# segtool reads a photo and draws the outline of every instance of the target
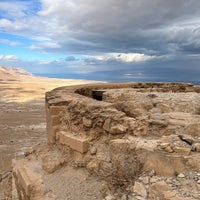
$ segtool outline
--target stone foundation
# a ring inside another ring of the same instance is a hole
[[[92,176],[99,177],[109,183],[111,188],[115,185],[126,185],[135,184],[127,196],[127,200],[139,196],[144,199],[167,199],[171,200],[176,199],[195,199],[200,193],[196,192],[196,196],[187,195],[181,196],[178,191],[174,193],[164,179],[160,178],[160,182],[146,181],[141,180],[149,180],[153,177],[168,177],[175,178],[180,174],[190,174],[200,170],[200,167],[196,160],[199,155],[200,135],[200,87],[189,84],[167,83],[127,83],[125,84],[101,84],[72,87],[62,87],[51,91],[46,94],[46,109],[48,146],[56,149],[59,153],[59,160],[51,159],[51,150],[42,150],[36,155],[37,151],[33,153],[38,162],[43,168],[36,170],[38,176],[44,173],[52,173],[58,169],[67,166],[84,169]],[[29,179],[29,168],[23,170],[25,166],[20,166],[18,161],[15,162],[13,170],[20,200],[27,199],[34,199],[38,194],[39,198],[47,198],[43,184],[42,179],[31,175],[32,179]],[[193,186],[198,188],[198,183],[193,181]],[[50,169],[45,165],[51,165]]]

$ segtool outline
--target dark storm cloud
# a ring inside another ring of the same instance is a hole
[[[42,0],[38,10],[34,9],[31,13],[31,17],[27,14],[28,4],[22,3],[17,10],[20,15],[14,20],[10,20],[5,17],[0,20],[0,28],[10,31],[16,31],[33,38],[33,34],[43,36],[46,40],[37,42],[33,45],[35,49],[47,52],[69,53],[87,54],[103,52],[140,53],[153,54],[157,55],[173,53],[177,51],[187,51],[194,46],[195,52],[199,49],[200,7],[200,0],[107,0],[95,1],[89,0],[60,0],[54,1],[46,0]],[[2,13],[6,13],[9,1],[0,3]],[[18,6],[12,4],[13,12]]]
[[[63,63],[55,62],[55,66],[66,66],[66,69],[77,71],[93,72],[100,71],[109,71],[131,74],[143,75],[177,77],[176,73],[183,77],[188,76],[192,78],[200,74],[199,68],[200,42],[200,0],[103,0],[99,1],[87,0],[58,0],[54,1],[50,0],[41,0],[39,9],[31,12],[31,16],[27,15],[27,4],[17,11],[22,17],[17,17],[16,21],[5,17],[0,20],[0,28],[9,32],[17,31],[17,33],[35,40],[35,43],[30,45],[32,50],[65,55],[66,54],[73,54],[73,56],[65,57]],[[0,9],[5,12],[8,5],[5,0]],[[14,12],[16,6],[12,6]],[[121,53],[122,57],[118,57]]]
[[[179,48],[184,50],[185,45],[181,44],[196,44],[199,34],[198,30],[200,25],[199,22],[200,13],[199,9],[200,5],[200,1],[176,0],[170,0],[166,1],[162,0],[134,0],[130,1],[126,0],[115,0],[99,1],[94,4],[91,0],[87,0],[85,1],[71,1],[71,6],[66,4],[66,9],[70,12],[62,12],[58,6],[53,13],[53,9],[47,10],[42,13],[47,16],[54,15],[59,19],[58,23],[61,27],[65,26],[66,33],[70,36],[68,39],[62,38],[62,33],[61,35],[60,46],[63,42],[63,50],[67,50],[81,52],[85,51],[104,52],[154,52],[158,54],[167,53],[171,51],[172,43],[178,51]]]

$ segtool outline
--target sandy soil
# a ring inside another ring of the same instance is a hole
[[[29,102],[33,100],[44,99],[44,95],[46,91],[49,91],[57,87],[59,87],[69,85],[76,85],[90,83],[93,81],[78,80],[68,79],[59,79],[42,77],[28,76],[22,76],[21,75],[20,80],[13,80],[15,79],[9,80],[0,80],[0,101],[3,102],[16,102],[20,103],[25,102]]]
[[[34,145],[42,141],[46,140],[46,135],[45,130],[46,124],[44,104],[44,100],[45,92],[50,90],[54,88],[66,85],[75,85],[80,84],[89,83],[89,81],[79,80],[55,79],[46,78],[42,77],[26,76],[21,76],[20,79],[12,80],[7,79],[5,80],[1,79],[0,82],[0,175],[5,173],[11,169],[11,159],[18,155],[21,151]]]

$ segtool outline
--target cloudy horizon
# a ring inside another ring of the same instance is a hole
[[[0,65],[9,66],[21,67],[33,73],[68,74],[76,74],[90,75],[96,79],[100,76],[106,75],[110,78],[123,75],[122,81],[126,81],[126,77],[138,79],[145,81],[145,78],[153,81],[155,80],[184,81],[195,82],[199,81],[200,71],[199,60],[200,62],[200,0],[103,0],[99,1],[85,0],[59,0],[55,1],[47,0],[35,0],[31,1],[25,0],[1,0],[0,5]]]

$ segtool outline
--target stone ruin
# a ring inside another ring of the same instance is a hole
[[[194,200],[200,199],[200,87],[191,84],[165,83],[124,83],[122,84],[97,84],[81,86],[56,88],[46,94],[47,144],[39,144],[31,150],[26,152],[22,158],[13,160],[13,177],[18,195],[17,200],[49,200],[53,199],[90,200],[121,200]]]

